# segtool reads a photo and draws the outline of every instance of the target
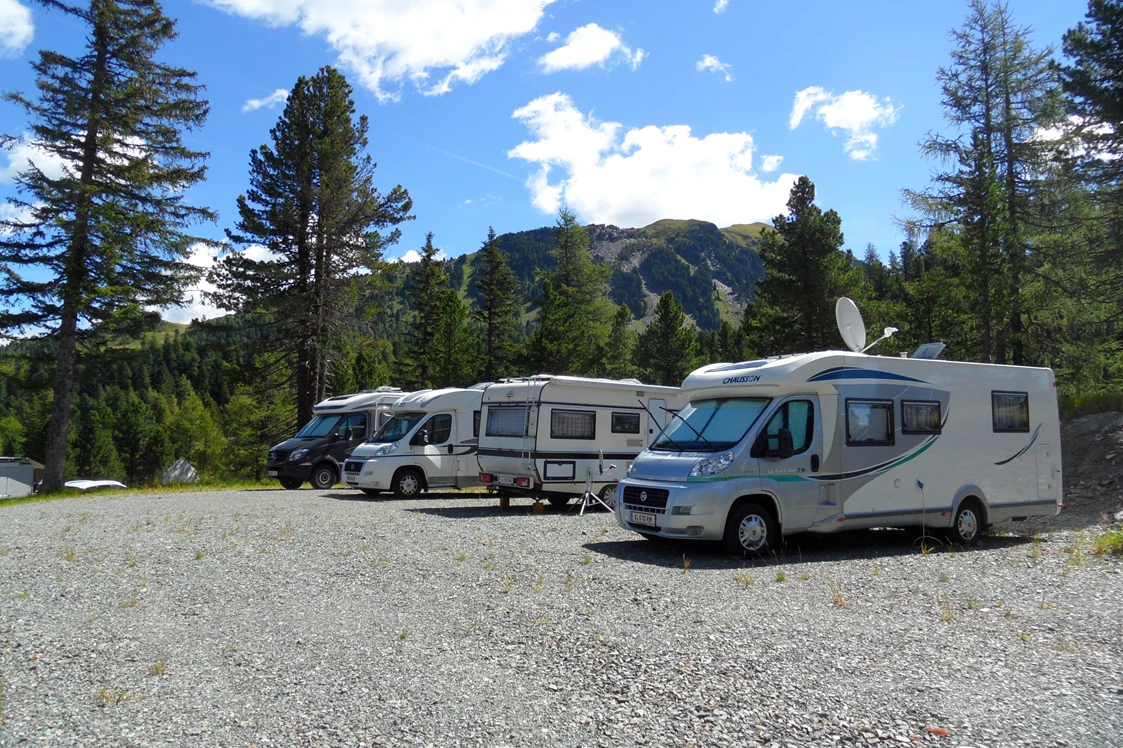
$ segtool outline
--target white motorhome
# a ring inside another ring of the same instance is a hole
[[[455,488],[478,485],[478,468],[475,457],[479,430],[483,384],[466,389],[451,388],[417,391],[393,404],[391,417],[373,436],[353,451],[344,464],[344,481],[348,486],[360,488],[365,494],[374,495],[388,491],[401,498],[413,497],[426,489]]]
[[[1062,509],[1060,435],[1055,376],[1049,369],[869,355],[859,352],[828,351],[773,359],[704,366],[690,374],[681,387],[689,402],[656,442],[636,459],[621,486],[617,523],[642,535],[721,540],[732,554],[762,554],[777,546],[781,536],[799,532],[829,533],[851,529],[915,526],[943,528],[956,543],[971,544],[992,524],[1036,516],[1053,516]],[[861,351],[865,328],[852,348]]]
[[[682,398],[679,388],[647,385],[633,379],[617,380],[564,376],[538,375],[530,377],[510,379],[488,386],[483,397],[483,422],[479,442],[480,481],[501,495],[542,497],[559,506],[584,493],[587,485],[610,506],[615,502],[616,484],[630,463],[662,430],[670,413],[680,407]]]
[[[285,489],[298,488],[307,480],[317,489],[328,489],[340,480],[342,463],[362,441],[375,432],[389,419],[391,406],[408,395],[399,388],[384,386],[373,390],[327,398],[314,407],[312,419],[302,426],[294,437],[271,448],[267,457],[266,476],[278,479]]]

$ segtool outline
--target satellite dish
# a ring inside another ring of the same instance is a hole
[[[854,301],[846,297],[840,297],[836,304],[836,320],[841,337],[849,349],[854,352],[861,352],[865,346],[866,336],[865,324],[859,311]]]

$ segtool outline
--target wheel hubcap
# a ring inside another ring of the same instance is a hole
[[[419,483],[416,477],[412,475],[406,475],[401,478],[399,483],[400,491],[403,495],[412,495],[418,492],[419,487]]]
[[[969,539],[974,537],[978,529],[978,522],[974,512],[968,509],[961,512],[957,523],[957,527],[960,537],[965,539]]]
[[[617,495],[617,490],[616,486],[608,486],[604,492],[603,499],[608,506],[615,508]]]
[[[767,539],[767,527],[762,517],[755,515],[749,515],[743,519],[738,529],[738,535],[741,545],[748,550],[759,550],[765,543]]]

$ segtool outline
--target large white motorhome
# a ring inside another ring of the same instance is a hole
[[[1062,508],[1060,437],[1055,376],[1050,369],[861,354],[865,328],[849,352],[831,351],[699,368],[688,376],[681,387],[689,402],[656,443],[637,458],[622,485],[616,512],[619,525],[648,536],[721,540],[733,554],[762,554],[777,546],[781,536],[799,532],[829,533],[852,529],[915,526],[943,528],[956,543],[971,544],[992,524],[1035,516],[1055,516]]]
[[[633,379],[617,380],[564,376],[540,375],[511,379],[490,385],[483,394],[483,417],[478,456],[481,482],[502,495],[543,498],[559,506],[584,493],[587,485],[610,506],[615,502],[616,484],[634,458],[661,432],[670,413],[680,408],[682,399],[679,388],[647,385]]]
[[[294,437],[271,448],[267,457],[266,476],[278,479],[284,488],[295,489],[308,480],[317,489],[329,488],[340,480],[342,464],[348,455],[370,435],[374,433],[389,419],[391,405],[408,395],[399,388],[385,386],[372,390],[327,398],[314,407],[312,419],[301,427]]]
[[[391,417],[378,432],[354,450],[344,464],[344,482],[371,496],[388,491],[400,498],[410,498],[427,489],[456,488],[478,485],[478,468],[475,456],[479,431],[483,384],[466,389],[451,388],[417,391],[393,404]]]

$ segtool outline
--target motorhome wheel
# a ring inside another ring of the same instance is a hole
[[[318,466],[313,470],[310,481],[315,489],[324,490],[331,488],[337,481],[334,468],[329,464],[324,463]]]
[[[976,499],[971,498],[962,501],[955,515],[950,532],[951,540],[965,546],[970,546],[979,539],[985,527],[982,509]]]
[[[732,555],[742,557],[747,555],[764,557],[777,541],[777,532],[775,522],[770,512],[757,503],[745,503],[736,507],[729,517],[723,542],[727,551]]]
[[[403,469],[398,472],[395,476],[393,484],[395,496],[399,498],[411,498],[417,496],[421,491],[423,487],[422,478],[415,470]]]
[[[303,481],[295,479],[280,479],[281,486],[288,490],[294,490],[300,488],[303,483]]]
[[[602,491],[600,497],[603,502],[608,506],[614,510],[616,506],[617,490],[617,485],[613,484],[605,487]]]

